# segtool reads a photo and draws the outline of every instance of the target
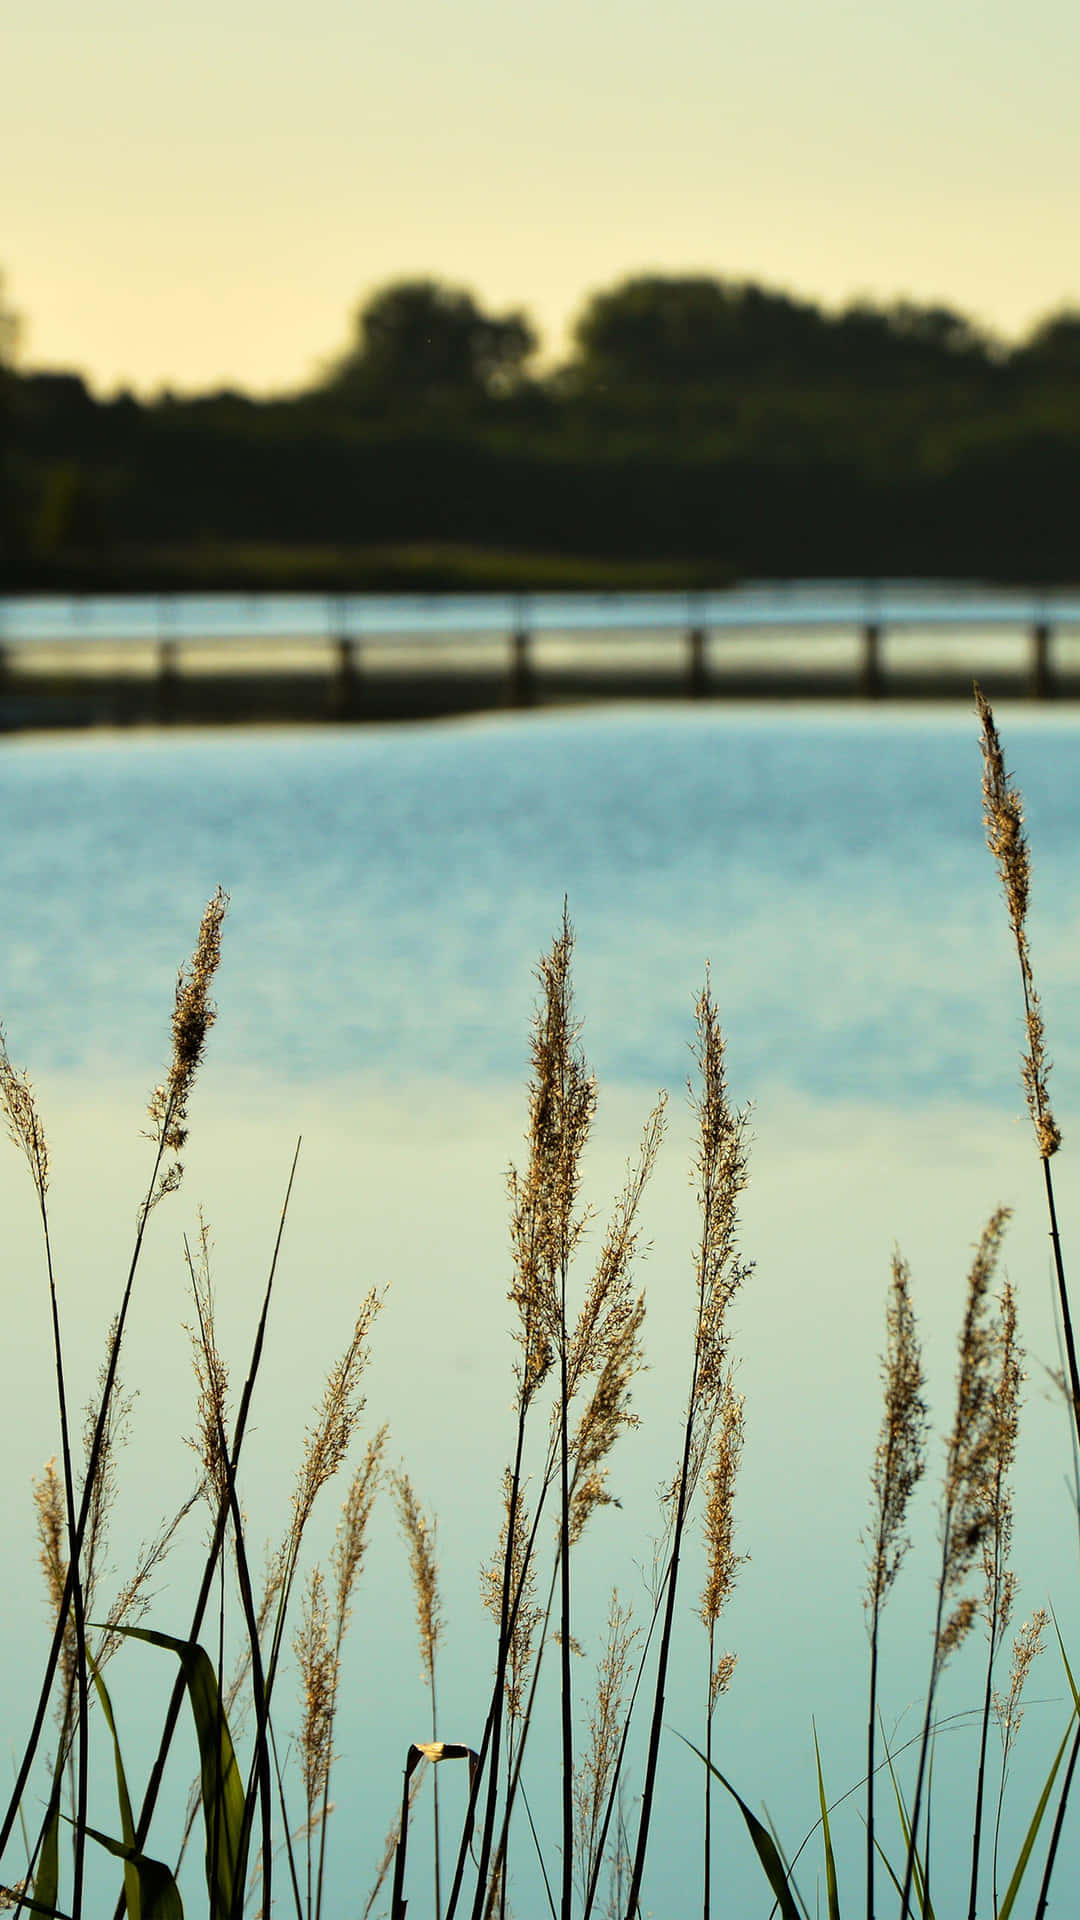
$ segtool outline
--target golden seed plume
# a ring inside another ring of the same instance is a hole
[[[729,1369],[725,1382],[712,1449],[712,1462],[706,1477],[706,1499],[704,1529],[707,1558],[707,1577],[700,1604],[700,1614],[704,1625],[712,1631],[733,1590],[739,1568],[747,1558],[734,1551],[734,1495],[744,1436],[744,1398],[735,1392],[732,1373]]]
[[[409,1549],[409,1560],[416,1604],[419,1640],[426,1676],[430,1676],[442,1629],[438,1583],[438,1564],[436,1554],[436,1522],[424,1515],[407,1474],[401,1471],[390,1478],[400,1523]]]
[[[642,1197],[655,1165],[665,1128],[666,1097],[661,1096],[646,1123],[637,1160],[628,1164],[626,1180],[614,1207],[597,1264],[567,1348],[567,1396],[573,1398],[583,1377],[601,1372],[622,1337],[625,1324],[636,1312],[630,1281],[630,1268],[639,1247],[640,1237],[637,1218]]]
[[[570,1543],[576,1545],[593,1510],[614,1501],[606,1486],[607,1459],[621,1432],[638,1424],[637,1415],[630,1410],[631,1384],[643,1365],[641,1333],[645,1312],[644,1296],[640,1296],[610,1330],[606,1343],[607,1351],[595,1388],[582,1414],[570,1448],[573,1471],[570,1507]]]
[[[724,1320],[732,1298],[752,1268],[737,1255],[737,1200],[748,1184],[748,1114],[731,1108],[726,1085],[725,1043],[708,981],[696,1006],[698,1042],[696,1055],[700,1077],[700,1091],[690,1090],[699,1123],[698,1196],[703,1226],[697,1265],[700,1306],[696,1335],[698,1390],[706,1401],[723,1391],[724,1365],[727,1343]]]
[[[383,1455],[389,1430],[385,1422],[372,1438],[355,1473],[342,1511],[331,1556],[331,1565],[335,1578],[336,1631],[339,1645],[348,1621],[354,1587],[362,1568],[367,1542],[367,1529],[381,1480]]]
[[[293,1513],[289,1539],[289,1554],[295,1554],[318,1494],[343,1463],[364,1404],[359,1394],[359,1381],[368,1360],[368,1335],[381,1301],[373,1289],[362,1304],[349,1345],[328,1376],[315,1427],[309,1429],[293,1497]]]
[[[228,1372],[216,1340],[215,1303],[211,1272],[211,1244],[208,1227],[200,1212],[198,1238],[194,1255],[185,1238],[185,1250],[196,1311],[196,1324],[187,1328],[197,1386],[196,1433],[187,1441],[201,1463],[204,1477],[203,1487],[215,1513],[221,1510],[229,1496],[228,1430]]]
[[[564,906],[563,927],[537,969],[542,993],[533,1022],[527,1169],[521,1177],[512,1168],[509,1177],[514,1274],[508,1296],[519,1312],[518,1338],[522,1348],[521,1393],[528,1403],[550,1369],[561,1338],[562,1278],[586,1222],[575,1210],[580,1186],[580,1160],[596,1107],[596,1087],[579,1044],[580,1026],[574,1016],[571,977],[573,931]]]
[[[1007,1760],[1018,1733],[1023,1716],[1022,1693],[1032,1665],[1042,1651],[1044,1634],[1049,1622],[1049,1612],[1040,1608],[1020,1628],[1016,1636],[1008,1692],[1004,1697],[995,1692],[993,1699],[993,1709],[1002,1741],[1003,1761]]]
[[[989,1290],[1010,1209],[998,1208],[982,1232],[968,1276],[966,1303],[961,1331],[956,1411],[947,1449],[945,1478],[943,1562],[945,1595],[959,1591],[980,1553],[992,1524],[998,1423],[995,1363],[999,1345],[998,1331],[990,1312]],[[978,1610],[975,1600],[965,1597],[958,1601],[938,1640],[937,1659],[939,1669],[968,1632]]]
[[[868,1590],[865,1603],[875,1618],[886,1600],[910,1543],[904,1531],[909,1500],[925,1469],[928,1415],[923,1393],[925,1381],[910,1294],[910,1271],[898,1252],[894,1252],[886,1318],[887,1348],[883,1364],[884,1410],[871,1478],[874,1511]]]
[[[521,1717],[525,1691],[532,1665],[534,1636],[544,1612],[535,1602],[535,1576],[532,1558],[527,1556],[529,1529],[528,1509],[520,1489],[514,1507],[514,1525],[505,1613],[508,1619],[516,1596],[518,1605],[508,1645],[505,1684],[507,1714],[512,1726]],[[504,1518],[492,1566],[481,1570],[482,1603],[499,1622],[504,1617],[503,1588],[508,1523],[513,1492],[513,1475],[508,1467],[504,1472]]]
[[[321,1811],[321,1804],[327,1789],[332,1759],[332,1737],[337,1671],[337,1660],[329,1629],[329,1612],[324,1577],[318,1566],[311,1571],[304,1595],[300,1625],[292,1641],[300,1678],[302,1709],[300,1748],[309,1828]]]
[[[590,1719],[587,1743],[574,1779],[575,1851],[580,1884],[584,1892],[591,1883],[601,1841],[606,1808],[618,1759],[624,1721],[623,1703],[633,1647],[638,1638],[638,1629],[633,1627],[631,1608],[622,1606],[617,1590],[613,1590],[609,1604],[606,1645],[597,1670],[596,1689]]]
[[[129,1438],[134,1398],[125,1393],[118,1373],[114,1379],[98,1446],[85,1530],[81,1564],[84,1610],[87,1619],[95,1613],[97,1590],[106,1553],[110,1518],[117,1499],[116,1455]],[[114,1360],[119,1323],[114,1319],[107,1334],[105,1350],[97,1375],[97,1393],[85,1404],[83,1425],[84,1477],[94,1454],[94,1444],[101,1402]]]
[[[1045,1032],[1040,1000],[1035,986],[1026,931],[1026,920],[1030,890],[1030,856],[1025,834],[1022,796],[1008,772],[990,706],[976,682],[975,701],[982,731],[984,819],[988,846],[997,863],[1017,951],[1024,997],[1027,1051],[1022,1057],[1022,1080],[1041,1158],[1049,1159],[1061,1145],[1061,1135],[1049,1104],[1048,1081],[1051,1065],[1045,1050]]]
[[[999,1295],[999,1318],[994,1329],[997,1375],[993,1398],[993,1425],[990,1460],[982,1497],[986,1510],[986,1528],[981,1546],[984,1578],[984,1612],[992,1646],[996,1648],[1008,1628],[1017,1582],[1016,1575],[1008,1568],[1013,1522],[1011,1475],[1017,1447],[1023,1352],[1018,1343],[1015,1298],[1011,1285],[1006,1279]]]
[[[32,1478],[40,1564],[44,1575],[52,1621],[58,1618],[63,1601],[68,1569],[66,1504],[54,1457],[47,1462],[40,1479]],[[77,1641],[73,1612],[69,1607],[61,1652],[61,1702],[58,1712],[63,1738],[67,1737],[69,1709],[77,1660]]]
[[[49,1155],[47,1139],[38,1114],[31,1084],[25,1073],[16,1070],[11,1064],[2,1032],[0,1029],[0,1100],[11,1139],[26,1156],[40,1204],[44,1205],[49,1179]]]
[[[176,1153],[187,1142],[187,1103],[202,1057],[208,1032],[216,1018],[216,1009],[209,994],[221,958],[221,931],[229,897],[219,886],[205,909],[190,966],[178,972],[172,1027],[172,1057],[166,1081],[155,1089],[148,1108],[157,1142]],[[173,1186],[178,1177],[170,1170]]]

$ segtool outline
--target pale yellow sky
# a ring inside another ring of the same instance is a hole
[[[1015,0],[740,0],[714,7],[697,0],[544,0],[400,0],[378,12],[335,0],[197,0],[182,13],[152,0],[41,0],[6,32],[0,162],[6,187],[0,249],[8,299],[24,318],[24,363],[82,367],[98,387],[201,389],[225,382],[260,391],[299,385],[345,341],[349,315],[363,295],[395,277],[426,272],[471,288],[487,305],[527,307],[552,355],[583,296],[635,270],[702,271],[761,280],[834,305],[856,294],[944,299],[1009,335],[1080,294],[1076,247],[1080,154],[1074,83],[1080,64],[1080,13],[1071,0],[1033,0],[1022,17]]]

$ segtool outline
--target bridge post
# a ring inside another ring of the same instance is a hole
[[[156,695],[157,719],[159,724],[168,724],[175,719],[179,681],[178,643],[175,638],[160,638],[158,645]]]
[[[704,697],[708,691],[706,667],[706,651],[707,631],[702,627],[692,627],[688,633],[688,669],[687,690],[690,698],[696,699]]]
[[[356,717],[360,704],[361,679],[358,642],[342,632],[336,639],[334,659],[331,668],[328,704],[329,718],[344,720]]]
[[[535,701],[535,683],[530,655],[530,633],[524,625],[520,625],[513,633],[511,639],[510,670],[510,683],[509,688],[511,705],[519,708],[531,706]]]
[[[1052,630],[1049,622],[1044,620],[1035,622],[1031,631],[1032,650],[1029,691],[1032,698],[1041,700],[1052,697],[1054,690],[1049,653]]]
[[[881,661],[881,649],[882,629],[879,621],[868,621],[862,628],[862,646],[861,691],[864,697],[870,699],[880,698],[883,692]]]

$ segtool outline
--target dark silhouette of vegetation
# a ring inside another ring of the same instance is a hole
[[[12,585],[409,584],[407,548],[427,555],[415,578],[431,586],[507,575],[497,556],[514,554],[519,585],[551,579],[551,556],[564,556],[566,583],[599,559],[615,584],[622,569],[657,566],[694,582],[744,575],[981,577],[1031,583],[1075,578],[1076,501],[1080,495],[1080,312],[1064,309],[1011,348],[944,305],[857,303],[834,315],[781,291],[707,276],[642,275],[589,297],[578,320],[568,361],[544,373],[534,370],[537,336],[524,313],[490,314],[469,293],[426,279],[386,286],[358,310],[349,346],[308,389],[259,402],[233,390],[185,398],[95,398],[77,373],[6,370],[4,547]]]

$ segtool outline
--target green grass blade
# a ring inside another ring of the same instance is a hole
[[[896,1800],[906,1850],[912,1850],[912,1839],[910,1822],[902,1792],[893,1767],[891,1754],[886,1744],[884,1751]],[[932,1920],[932,1911],[928,1911],[922,1870],[917,1851],[913,1851],[912,1864],[912,1882],[917,1902],[925,1920]]]
[[[200,1753],[202,1801],[206,1844],[206,1868],[211,1920],[233,1920],[234,1913],[242,1911],[247,1845],[244,1789],[225,1716],[213,1664],[202,1647],[146,1628],[122,1627],[115,1631],[174,1653],[180,1661],[195,1723]]]
[[[34,1882],[34,1909],[51,1913],[57,1910],[59,1881],[59,1769],[43,1835]]]
[[[840,1913],[835,1859],[831,1836],[828,1805],[825,1793],[819,1746],[815,1726],[812,1720],[812,1726],[819,1793],[826,1872],[826,1880],[829,1920],[840,1920]]]
[[[1029,1825],[1018,1859],[997,1916],[997,1920],[1008,1920],[1022,1883],[1038,1833],[1048,1805],[1056,1776],[1067,1745],[1073,1733],[1073,1723],[1071,1719],[1058,1749]]]
[[[125,1771],[110,1697],[97,1664],[87,1649],[87,1658],[106,1722],[113,1741],[118,1802],[124,1844],[135,1851],[135,1829]],[[138,1869],[133,1858],[124,1860],[124,1881],[128,1920],[143,1920]]]
[[[1057,1621],[1056,1616],[1051,1608],[1051,1614],[1062,1660],[1076,1709],[1080,1712],[1080,1695],[1070,1665]]]
[[[742,1815],[751,1839],[784,1920],[802,1920],[793,1897],[780,1853],[771,1835],[731,1784],[713,1763],[709,1762],[696,1746],[682,1736],[690,1748],[723,1786],[736,1803]]]
[[[134,1847],[114,1839],[87,1825],[86,1833],[109,1852],[125,1862],[125,1871],[130,1864],[138,1875],[142,1920],[184,1920],[183,1907],[178,1887],[170,1870],[165,1864],[138,1853]]]

